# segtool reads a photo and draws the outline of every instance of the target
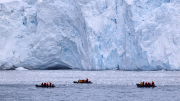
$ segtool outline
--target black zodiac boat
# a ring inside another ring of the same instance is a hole
[[[51,86],[49,85],[44,86],[46,85],[34,85],[37,87],[45,87],[43,88],[50,87],[55,87],[53,83]]]
[[[93,82],[90,81],[86,82],[82,82],[74,81],[74,83],[78,83],[87,84],[91,84]]]
[[[154,85],[144,85],[136,84],[138,88],[139,87],[157,87]]]

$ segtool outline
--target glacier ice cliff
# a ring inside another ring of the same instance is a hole
[[[0,6],[0,69],[13,69],[18,67],[22,67],[30,69],[66,69],[70,68],[74,69],[91,70],[104,70],[117,68],[121,70],[180,70],[180,13],[180,0],[40,0],[23,0],[21,1],[15,1],[7,3],[1,3]]]

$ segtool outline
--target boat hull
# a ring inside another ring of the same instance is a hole
[[[34,85],[37,87],[45,87],[43,88],[52,87],[56,87],[53,85],[49,86],[51,85],[46,86],[38,85]]]
[[[92,82],[91,81],[85,82],[80,82],[74,81],[74,83],[78,83],[85,84],[91,84]]]

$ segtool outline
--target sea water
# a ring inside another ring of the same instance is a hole
[[[23,71],[9,70],[7,71],[0,71],[0,101],[62,101],[60,100],[67,101],[180,101],[180,71],[119,71],[115,70],[107,71],[88,71],[66,70],[33,70]],[[154,81],[157,87],[153,88],[138,88],[135,83],[140,83],[141,81],[150,82]],[[36,84],[42,84],[40,83],[51,82],[57,87],[53,88],[43,88],[35,87]],[[91,82],[92,80],[92,84],[74,84],[73,81],[77,81],[80,79],[86,79],[87,77]]]

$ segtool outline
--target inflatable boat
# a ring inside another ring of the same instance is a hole
[[[74,81],[74,83],[78,83],[87,84],[91,84],[93,82],[90,81],[86,82],[82,82]]]
[[[144,85],[136,84],[138,88],[139,87],[157,87],[154,85]]]
[[[53,83],[51,86],[50,85],[44,86],[46,85],[35,85],[36,87],[55,87]]]

